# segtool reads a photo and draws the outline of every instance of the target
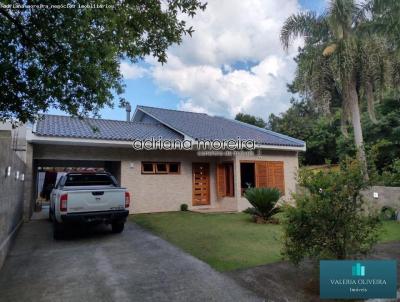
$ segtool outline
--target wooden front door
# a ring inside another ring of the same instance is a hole
[[[209,163],[192,163],[192,183],[193,197],[192,204],[193,206],[206,205],[210,205],[210,188],[209,167]]]

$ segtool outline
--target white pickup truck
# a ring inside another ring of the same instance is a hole
[[[61,177],[51,193],[49,217],[53,222],[53,233],[54,239],[60,239],[67,224],[92,223],[102,223],[111,224],[113,233],[119,233],[123,231],[126,218],[129,214],[130,196],[126,189],[119,187],[117,182],[111,174],[104,172],[71,172]]]

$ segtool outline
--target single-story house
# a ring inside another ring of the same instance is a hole
[[[241,211],[250,206],[243,196],[244,190],[249,187],[277,187],[285,198],[289,198],[295,188],[298,165],[298,152],[304,151],[306,147],[303,141],[227,118],[200,113],[189,112],[143,106],[137,106],[133,116],[126,121],[70,117],[53,115],[44,115],[37,121],[28,135],[33,165],[33,182],[38,183],[37,172],[45,167],[99,167],[111,172],[131,194],[131,213],[141,213],[171,211],[178,211],[181,204],[187,204],[190,209],[206,209],[226,211]],[[235,151],[201,149],[200,142],[235,141],[253,141],[253,147],[238,151],[239,145],[235,145]],[[140,149],[133,146],[133,141],[138,142],[150,141],[150,147]],[[174,142],[174,146],[166,145],[162,150],[156,146],[155,140]],[[38,195],[37,185],[34,185],[34,194]],[[187,146],[176,143],[187,142]]]

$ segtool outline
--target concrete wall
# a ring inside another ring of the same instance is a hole
[[[22,221],[24,205],[24,187],[27,181],[26,178],[25,163],[21,158],[21,154],[17,155],[15,151],[11,130],[0,130],[0,213],[0,267],[1,267],[14,237]],[[11,175],[6,177],[6,171],[7,167],[11,167]],[[16,179],[16,173],[19,172],[19,179]],[[23,182],[21,178],[23,173],[25,179]],[[21,153],[23,151],[17,151]]]
[[[35,192],[35,188],[36,184],[35,179],[33,173],[34,166],[33,165],[33,146],[30,144],[26,144],[26,152],[25,163],[26,167],[25,171],[24,192],[24,202],[23,217],[25,222],[29,221],[31,216],[32,216],[33,210],[35,206],[35,199],[32,194]]]
[[[362,192],[362,195],[373,205],[380,209],[384,206],[389,206],[397,210],[400,210],[400,187],[394,187],[376,186],[372,186],[372,187]],[[378,193],[378,198],[374,198],[374,193]]]
[[[33,159],[74,160],[88,160],[121,161],[121,184],[127,188],[131,195],[131,213],[177,211],[182,203],[187,203],[192,210],[192,162],[210,162],[210,205],[205,207],[211,207],[229,210],[243,210],[250,206],[247,200],[240,196],[241,191],[240,184],[240,160],[259,160],[284,161],[284,166],[286,199],[289,200],[291,193],[295,191],[296,177],[298,166],[297,152],[279,151],[265,151],[260,155],[247,156],[243,155],[232,157],[209,157],[197,156],[196,152],[186,151],[153,151],[139,152],[129,148],[118,148],[48,145],[34,145]],[[232,161],[234,165],[234,182],[235,196],[218,199],[216,195],[216,164],[223,161]],[[153,175],[141,174],[141,161],[181,162],[181,173],[177,175]]]

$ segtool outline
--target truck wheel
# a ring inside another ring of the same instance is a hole
[[[114,222],[116,223],[112,223],[112,232],[115,233],[121,233],[124,229],[124,223],[118,222]]]
[[[63,234],[63,227],[60,223],[59,224],[55,218],[54,217],[53,224],[53,238],[56,240],[61,239]]]

